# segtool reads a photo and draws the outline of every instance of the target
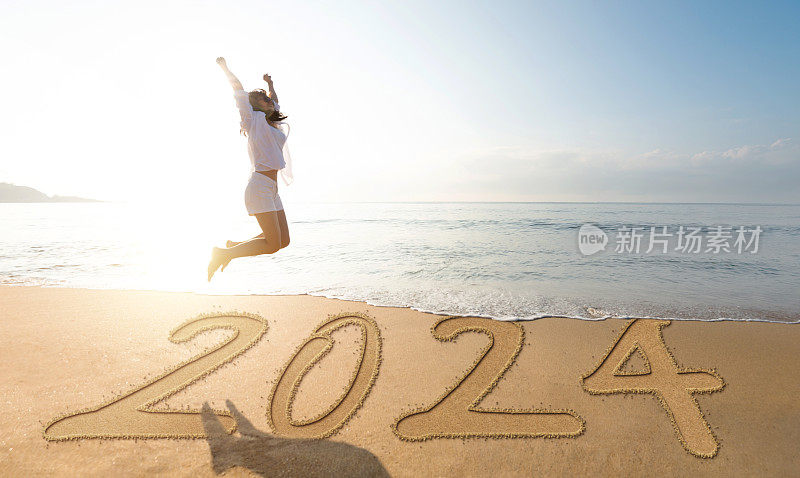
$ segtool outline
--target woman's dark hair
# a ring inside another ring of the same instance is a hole
[[[257,108],[256,104],[256,100],[260,97],[264,99],[265,101],[269,101],[274,103],[265,90],[261,89],[257,89],[249,92],[249,99],[250,103],[255,111],[262,111]],[[273,111],[267,119],[270,121],[281,121],[287,118],[287,116],[278,111]]]

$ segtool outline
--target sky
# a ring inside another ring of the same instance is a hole
[[[647,202],[800,202],[800,29],[796,28],[800,5],[796,2],[331,2],[245,1],[205,2],[5,1],[0,8],[0,40],[3,46],[0,75],[0,181],[29,186],[47,193],[121,201],[228,204],[241,209],[250,166],[230,86],[214,60],[222,55],[247,90],[265,87],[261,75],[270,73],[292,131],[288,138],[296,182],[278,186],[283,202],[416,201],[624,201]]]

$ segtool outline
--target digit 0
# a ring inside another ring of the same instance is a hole
[[[273,388],[269,400],[268,419],[271,427],[276,434],[294,438],[324,438],[332,435],[342,427],[356,412],[361,407],[377,376],[381,359],[381,336],[376,322],[369,316],[357,313],[345,313],[333,317],[321,325],[306,339],[286,365]],[[331,334],[338,329],[353,325],[361,327],[362,337],[357,366],[343,395],[336,400],[328,410],[310,419],[302,421],[292,418],[292,405],[303,377],[330,351],[334,344]]]

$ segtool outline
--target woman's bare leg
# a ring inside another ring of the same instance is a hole
[[[227,240],[226,245],[227,249],[235,246],[244,242],[246,242],[249,240],[241,241],[235,241]],[[258,235],[248,240],[263,238],[264,238],[264,234],[263,232]]]
[[[284,209],[277,211],[281,235],[281,239],[280,243],[282,248],[287,247],[290,241],[289,234],[288,225],[285,213]],[[247,241],[234,241],[228,240],[225,247],[230,248]],[[264,238],[264,232],[250,239],[251,240],[255,239]],[[222,268],[223,272],[227,263]]]
[[[277,211],[277,212],[280,229],[281,236],[280,247],[284,248],[288,246],[290,242],[289,232],[288,225],[284,209]]]
[[[226,242],[226,246],[227,248],[231,248],[235,246],[251,240],[262,238],[264,237],[263,231],[262,233],[248,240],[242,241],[235,241],[227,240]],[[224,271],[227,266],[230,262],[230,258],[227,261],[222,264],[221,271]]]
[[[220,248],[214,247],[212,250],[212,257],[208,267],[208,280],[210,281],[217,269],[224,264],[227,265],[233,258],[254,256],[264,254],[271,254],[280,250],[280,225],[277,212],[272,211],[263,213],[255,214],[257,221],[262,229],[264,238],[255,238],[238,244],[230,248]]]

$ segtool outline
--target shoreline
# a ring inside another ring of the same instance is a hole
[[[727,317],[705,318],[691,318],[666,315],[662,316],[650,315],[600,315],[596,316],[562,315],[544,313],[533,316],[520,318],[498,318],[493,315],[456,313],[441,310],[425,309],[407,305],[384,304],[369,300],[342,297],[330,295],[306,293],[290,294],[263,294],[259,293],[243,294],[239,293],[231,294],[214,294],[185,290],[131,289],[75,287],[64,285],[34,285],[1,283],[0,288],[12,287],[52,289],[68,289],[92,291],[142,292],[163,293],[193,294],[201,296],[218,297],[314,297],[351,302],[377,307],[407,309],[422,313],[442,316],[479,317],[504,322],[527,322],[545,319],[557,318],[578,320],[592,322],[599,322],[614,319],[628,320],[640,318],[647,319],[689,322],[707,322],[711,323],[720,322],[762,323],[794,325],[800,324],[800,312],[796,314],[788,320],[781,320],[765,318],[735,318]],[[783,314],[769,310],[768,315],[778,316]]]
[[[794,446],[800,439],[800,407],[796,384],[799,359],[800,328],[754,323],[607,319],[599,322],[550,318],[526,322],[507,322],[434,315],[410,310],[311,296],[208,296],[184,293],[0,286],[0,331],[7,340],[0,365],[5,382],[0,398],[7,411],[0,416],[0,459],[3,474],[38,474],[214,476],[224,472],[274,474],[287,471],[310,476],[336,473],[381,476],[463,476],[599,474],[646,475],[654,470],[676,475],[789,474],[800,465]],[[242,335],[240,353],[185,385],[169,385],[170,395],[148,387],[207,356],[227,340]],[[157,399],[150,408],[160,416],[134,411],[144,397],[95,424],[79,421],[77,430],[50,428],[62,418],[134,398],[136,389]],[[92,434],[136,436],[175,417],[174,411],[189,417],[168,425],[165,438],[90,438]],[[238,321],[264,321],[264,326],[236,335],[213,327],[227,327],[224,317],[239,317]],[[308,368],[300,370],[320,343],[334,344]],[[651,376],[667,401],[635,384]],[[694,373],[693,394],[681,390],[680,373]],[[196,323],[200,334],[173,340],[169,336]],[[464,404],[446,398],[452,389],[463,390]],[[478,398],[479,413],[467,411],[468,403]],[[662,372],[671,359],[678,374]],[[166,438],[186,426],[193,426],[180,437]],[[641,353],[626,352],[635,338]],[[290,388],[300,372],[303,380],[295,391]],[[81,435],[61,442],[59,436]],[[613,385],[623,379],[634,385]]]

